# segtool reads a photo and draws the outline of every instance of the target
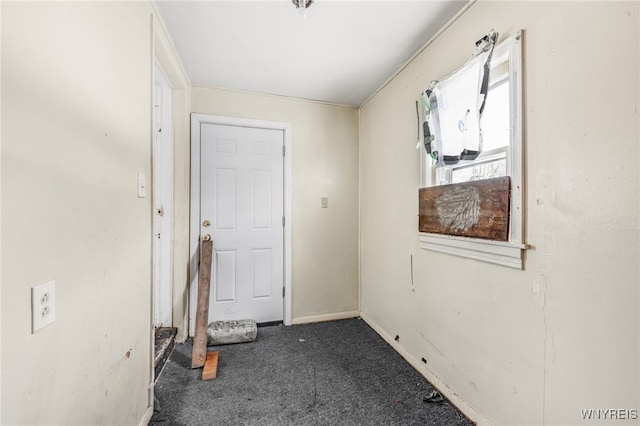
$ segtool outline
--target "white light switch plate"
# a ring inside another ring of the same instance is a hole
[[[138,181],[137,186],[137,196],[140,198],[145,198],[147,190],[146,189],[146,178],[144,174],[142,173],[138,173],[137,178]]]
[[[32,334],[49,325],[55,321],[55,281],[51,281],[31,288],[32,322]]]

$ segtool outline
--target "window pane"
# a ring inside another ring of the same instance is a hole
[[[457,183],[473,181],[498,177],[506,176],[506,158],[503,157],[496,160],[473,164],[467,166],[451,169],[451,183]]]
[[[509,89],[508,80],[504,79],[496,85],[490,87],[487,97],[485,107],[482,118],[483,150],[484,152],[503,147],[508,146],[510,142],[510,131],[509,124],[510,120],[509,101]]]

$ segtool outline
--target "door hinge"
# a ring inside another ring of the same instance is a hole
[[[282,216],[282,227],[285,227],[285,216]]]
[[[283,144],[282,149],[282,155],[284,158],[285,154],[285,147]]]
[[[282,290],[282,295],[284,299],[285,296],[285,287],[283,287]]]

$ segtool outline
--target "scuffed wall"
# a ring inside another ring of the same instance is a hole
[[[358,109],[287,98],[194,86],[192,90],[192,112],[216,115],[292,123],[292,186],[292,322],[302,322],[344,316],[357,316],[358,306]],[[321,208],[320,197],[328,195],[328,209]]]
[[[393,344],[458,399],[478,421],[503,425],[523,424],[584,425],[581,409],[640,410],[639,295],[639,62],[639,2],[503,2],[479,1],[361,109],[361,309],[364,317],[387,337],[399,335],[399,342]],[[526,186],[526,242],[532,245],[526,256],[526,269],[522,271],[419,249],[417,232],[417,189],[419,185],[419,162],[416,144],[415,99],[431,80],[447,75],[468,58],[477,39],[493,27],[505,37],[525,28],[524,55]],[[616,424],[639,424],[639,419],[630,419]],[[409,256],[413,256],[413,285]]]
[[[87,424],[139,424],[150,405],[149,385],[151,381],[151,196],[137,198],[137,173],[143,173],[150,184],[150,131],[152,47],[151,38],[151,8],[147,2],[108,2],[68,3],[2,2],[2,384],[2,424]],[[56,280],[56,323],[31,335],[30,287],[50,280]]]

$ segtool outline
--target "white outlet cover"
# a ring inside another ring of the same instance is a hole
[[[51,324],[55,321],[55,298],[55,281],[51,281],[31,288],[32,323],[32,334]]]

